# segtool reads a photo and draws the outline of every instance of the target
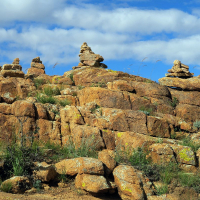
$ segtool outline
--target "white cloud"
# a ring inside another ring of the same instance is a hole
[[[30,63],[31,59],[39,55],[40,53],[42,61],[52,65],[58,62],[64,64],[68,64],[79,60],[78,56],[81,44],[86,41],[94,52],[103,56],[106,60],[111,59],[125,59],[133,58],[141,61],[144,57],[148,57],[148,60],[163,60],[171,64],[175,59],[179,59],[187,64],[193,63],[200,64],[198,59],[199,55],[198,45],[200,41],[200,20],[197,15],[187,13],[177,9],[159,10],[143,10],[135,8],[126,8],[104,9],[100,6],[84,3],[87,1],[79,1],[80,5],[71,4],[67,4],[65,0],[17,0],[7,0],[5,1],[0,1],[0,15],[1,19],[0,24],[6,26],[0,29],[0,44],[7,43],[0,47],[1,56],[4,56],[12,60],[16,57],[20,57],[23,62]],[[166,35],[169,34],[177,34],[178,38],[171,38]],[[161,36],[166,39],[160,40]],[[20,24],[15,22],[20,20]]]

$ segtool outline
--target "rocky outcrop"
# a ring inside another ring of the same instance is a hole
[[[195,73],[190,73],[189,70],[189,66],[185,65],[178,60],[176,60],[174,61],[174,65],[171,70],[170,68],[168,71],[170,73],[168,73],[164,76],[169,77],[175,77],[188,78],[193,76],[194,74]]]
[[[32,67],[28,69],[27,74],[28,75],[34,75],[32,76],[36,77],[42,74],[45,74],[45,66],[43,65],[41,59],[40,61],[40,57],[35,57],[37,58],[32,59],[31,66]]]
[[[81,47],[79,56],[80,58],[80,62],[77,67],[73,67],[73,69],[79,68],[85,66],[94,67],[98,67],[107,68],[107,66],[105,64],[101,63],[104,59],[103,57],[98,54],[95,54],[87,44],[88,43],[84,42]]]
[[[1,70],[0,71],[0,75],[4,77],[19,77],[24,78],[24,73],[23,73],[21,65],[19,65],[19,58],[15,58],[12,64],[4,64]]]
[[[81,49],[79,66],[61,76],[49,76],[44,73],[44,66],[38,57],[34,59],[25,78],[0,76],[0,141],[5,142],[11,142],[14,136],[20,140],[22,136],[27,138],[27,143],[33,139],[42,143],[50,142],[64,147],[73,144],[74,149],[78,150],[85,144],[88,151],[94,150],[98,152],[98,159],[85,157],[61,160],[51,165],[51,162],[35,163],[33,170],[34,179],[44,182],[55,181],[56,177],[62,175],[74,177],[76,187],[91,193],[112,193],[117,190],[122,199],[156,199],[155,192],[152,188],[152,182],[135,167],[129,166],[116,161],[115,156],[118,150],[128,155],[134,150],[141,148],[152,158],[153,163],[166,165],[171,162],[178,163],[180,167],[186,171],[195,172],[199,170],[199,163],[200,153],[199,149],[189,147],[179,141],[182,138],[186,137],[197,143],[199,139],[199,126],[194,127],[192,123],[200,121],[200,105],[199,101],[200,81],[199,77],[182,78],[181,72],[188,74],[186,65],[175,65],[170,73],[180,73],[176,78],[166,77],[159,80],[161,84],[136,76],[121,72],[101,68],[103,59],[100,55],[94,54],[85,42]],[[37,93],[46,98],[48,95],[43,93],[45,89],[52,90],[58,90],[58,94],[50,94],[50,100],[55,98],[54,102],[39,102]],[[11,67],[19,65],[19,59],[15,59]],[[69,100],[70,104],[63,104],[59,102]]]

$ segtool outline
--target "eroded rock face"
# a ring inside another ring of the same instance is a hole
[[[73,67],[73,69],[79,68],[84,66],[97,67],[107,68],[107,66],[105,64],[101,63],[104,59],[103,57],[98,54],[95,54],[87,44],[88,43],[84,42],[81,47],[80,54],[79,53],[80,60],[80,64],[79,62],[78,67]]]
[[[45,74],[45,66],[43,65],[41,59],[40,61],[40,57],[35,57],[37,58],[32,59],[31,66],[32,67],[28,69],[27,74],[28,75],[32,75],[36,77],[40,75]]]
[[[193,76],[194,74],[195,73],[190,73],[189,70],[189,66],[185,65],[178,60],[176,60],[174,61],[174,65],[171,70],[170,68],[168,71],[170,73],[166,74],[166,77],[181,77],[188,78]]]

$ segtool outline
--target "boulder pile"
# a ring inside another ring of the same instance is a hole
[[[84,42],[81,47],[79,56],[80,58],[80,64],[79,62],[78,66],[72,68],[74,69],[86,66],[93,67],[98,67],[107,68],[107,66],[105,64],[101,63],[104,59],[101,55],[97,54],[95,54],[87,44],[88,43]]]
[[[174,77],[187,78],[191,77],[195,74],[194,73],[190,73],[189,70],[189,66],[185,65],[178,60],[176,60],[174,61],[174,65],[171,70],[170,68],[168,71],[170,73],[168,73],[164,76],[169,77]]]
[[[19,77],[23,78],[24,77],[24,73],[23,73],[21,65],[19,65],[19,58],[15,58],[12,64],[4,64],[2,68],[0,68],[0,75],[4,77]]]
[[[27,75],[34,75],[32,76],[36,77],[42,74],[45,74],[45,69],[44,71],[45,67],[43,63],[42,65],[42,60],[41,62],[40,57],[35,57],[37,58],[32,59],[31,66],[32,67],[28,69]]]

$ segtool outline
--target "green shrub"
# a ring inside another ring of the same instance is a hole
[[[200,174],[193,174],[182,172],[181,171],[178,175],[178,179],[180,184],[183,186],[191,187],[194,188],[196,192],[200,193]]]
[[[1,184],[0,190],[7,193],[10,193],[12,189],[12,183],[10,182],[6,182],[8,183]]]
[[[33,187],[37,189],[38,190],[42,189],[42,184],[41,180],[34,180],[33,183]]]
[[[53,88],[49,86],[45,87],[44,87],[43,91],[45,95],[46,94],[48,96],[53,96],[62,94],[60,93],[60,89],[57,87]]]
[[[71,73],[69,76],[69,77],[74,84],[73,75],[75,74]]]
[[[167,194],[168,192],[168,186],[166,185],[164,185],[160,187],[156,187],[156,192],[158,196],[159,194],[159,196],[163,194]]]
[[[139,110],[140,111],[147,115],[152,115],[152,108],[147,108],[143,106],[141,106]]]
[[[172,107],[174,107],[175,108],[179,102],[177,98],[175,97],[174,96],[171,103],[170,103]]]
[[[198,143],[196,143],[190,140],[192,139],[189,137],[184,137],[180,143],[181,145],[191,147],[191,149],[195,152],[200,148],[200,144]]]
[[[48,96],[42,95],[38,93],[36,97],[37,102],[39,102],[45,104],[45,103],[56,104],[57,102],[57,101],[54,97],[50,96]]]
[[[99,105],[95,105],[94,107],[90,109],[91,113],[95,113],[96,110],[100,108],[100,106]]]
[[[65,100],[58,100],[58,104],[60,104],[60,105],[65,107],[66,105],[70,105],[72,103],[67,99],[63,99]]]
[[[44,84],[45,84],[45,80],[43,79],[35,78],[33,81],[36,88],[37,89],[39,89],[40,86]]]
[[[37,145],[33,145],[32,147],[22,146],[18,146],[17,144],[13,144],[9,146],[8,146],[5,153],[4,160],[4,165],[6,170],[4,170],[4,177],[10,178],[8,177],[13,176],[18,176],[27,175],[32,173],[33,162],[38,161],[40,161],[42,155]]]
[[[198,132],[200,128],[200,121],[197,121],[197,120],[193,123],[193,127],[197,128]]]

